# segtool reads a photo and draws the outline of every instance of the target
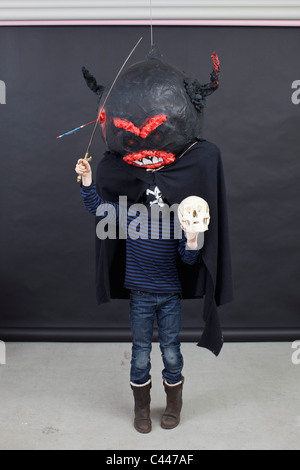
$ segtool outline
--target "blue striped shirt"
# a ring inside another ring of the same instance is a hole
[[[81,192],[86,209],[91,213],[102,217],[102,222],[114,225],[123,225],[122,230],[126,229],[126,268],[124,288],[160,293],[167,292],[181,292],[181,285],[176,266],[179,255],[185,263],[192,265],[199,261],[200,250],[186,250],[186,238],[181,230],[181,238],[175,237],[174,226],[174,218],[170,217],[168,225],[162,224],[162,220],[151,220],[145,207],[146,215],[142,216],[134,211],[127,210],[127,206],[102,200],[96,190],[94,181],[89,187],[81,185]],[[132,226],[134,237],[129,236]]]

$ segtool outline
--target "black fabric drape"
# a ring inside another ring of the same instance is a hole
[[[127,204],[139,202],[143,194],[149,186],[154,185],[159,187],[170,206],[178,204],[188,196],[198,196],[206,200],[210,208],[210,222],[209,229],[205,234],[205,240],[200,263],[193,267],[187,266],[179,262],[178,267],[182,288],[182,295],[184,299],[205,297],[203,317],[206,325],[203,335],[198,344],[209,349],[218,355],[221,349],[223,340],[216,307],[232,300],[233,292],[226,195],[223,169],[220,151],[217,146],[209,142],[204,140],[197,142],[173,163],[157,171],[148,172],[144,169],[128,165],[120,156],[107,152],[98,166],[96,183],[98,192],[105,201],[118,202],[119,195],[127,195]],[[102,303],[113,298],[120,298],[129,297],[129,293],[124,292],[123,283],[125,272],[123,263],[125,246],[124,240],[119,241],[107,239],[103,240],[96,239],[97,293],[98,302]]]

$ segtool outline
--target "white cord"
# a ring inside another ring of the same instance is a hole
[[[153,24],[152,7],[152,0],[150,0],[150,21],[151,37],[151,49],[153,46]]]

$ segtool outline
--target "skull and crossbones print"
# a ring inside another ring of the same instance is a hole
[[[155,198],[151,200],[149,200],[149,204],[151,208],[153,204],[158,204],[159,207],[164,207],[165,203],[164,204],[162,193],[158,187],[156,185],[153,189],[153,190],[149,188],[146,191],[146,195],[148,196],[152,196]]]

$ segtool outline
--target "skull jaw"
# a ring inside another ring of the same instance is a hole
[[[204,224],[202,221],[198,222],[194,222],[191,224],[187,221],[182,221],[182,226],[184,231],[188,233],[197,233],[204,232],[208,230],[208,223]]]

